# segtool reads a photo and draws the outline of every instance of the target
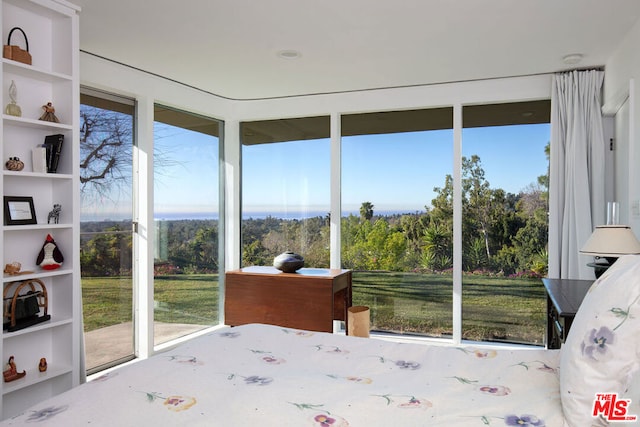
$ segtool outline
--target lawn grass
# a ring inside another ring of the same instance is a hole
[[[353,272],[353,304],[370,306],[371,310],[372,329],[406,333],[426,334],[433,336],[450,336],[452,332],[452,279],[450,275],[383,272]],[[546,301],[543,285],[539,279],[503,278],[472,275],[463,277],[463,338],[473,340],[522,342],[542,345],[545,325]],[[218,275],[176,275],[156,277],[154,282],[155,320],[160,322],[208,325],[218,323]],[[85,331],[91,330],[128,321],[132,319],[132,293],[131,278],[123,277],[82,278]]]
[[[218,275],[177,275],[156,277],[154,281],[154,319],[159,322],[210,325],[217,324],[218,314]],[[82,277],[82,284],[84,323],[85,332],[112,325],[132,321],[132,305],[133,297],[131,277]]]
[[[373,330],[383,330],[401,333],[416,333],[434,336],[451,336],[453,328],[452,317],[452,277],[448,275],[413,273],[389,273],[353,272],[353,304],[370,306],[371,312],[371,325]],[[463,278],[462,307],[462,335],[464,339],[486,341],[501,341],[530,343],[542,345],[544,341],[546,306],[546,299],[543,285],[540,279],[502,278],[466,274]]]

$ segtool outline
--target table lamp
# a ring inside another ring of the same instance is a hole
[[[596,262],[587,264],[594,268],[596,279],[613,264],[620,256],[628,254],[640,254],[640,243],[629,226],[623,225],[602,225],[596,227],[592,234],[581,249],[579,253],[596,257]]]

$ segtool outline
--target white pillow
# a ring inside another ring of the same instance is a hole
[[[640,255],[627,255],[620,258],[593,284],[582,303],[576,315],[565,343],[561,349],[560,388],[564,414],[568,425],[572,427],[581,427],[607,425],[603,417],[593,417],[594,402],[597,393],[618,393],[621,397],[627,391],[632,375],[639,367],[640,317]],[[636,410],[638,402],[632,402],[628,415],[640,415]]]

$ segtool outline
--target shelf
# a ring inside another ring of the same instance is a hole
[[[3,332],[2,336],[4,341],[5,340],[13,338],[20,336],[54,328],[70,324],[73,320],[70,318],[62,318],[52,315],[50,320],[31,326],[25,328],[14,332]]]
[[[22,281],[40,279],[47,286],[47,313],[52,318],[12,332],[3,331],[0,341],[0,357],[5,362],[14,355],[18,370],[28,372],[25,377],[8,383],[0,382],[0,420],[9,418],[35,404],[78,385],[81,377],[81,308],[79,216],[80,203],[79,154],[79,84],[78,53],[79,9],[65,0],[1,0],[2,32],[6,36],[13,26],[20,26],[28,36],[33,66],[4,58],[0,59],[0,81],[5,89],[0,94],[0,108],[10,103],[9,88],[13,80],[17,89],[17,103],[23,112],[20,117],[0,113],[0,145],[5,161],[10,157],[19,157],[26,164],[22,171],[3,170],[0,176],[2,195],[32,197],[37,224],[19,225],[0,225],[0,256],[3,264],[21,262],[20,270],[29,273],[16,275],[3,274],[2,281],[5,291],[14,293]],[[33,149],[52,134],[63,134],[64,142],[57,173],[33,172]],[[46,271],[35,265],[47,233],[52,235],[65,258],[61,268]],[[52,102],[62,123],[39,120],[46,102]],[[61,205],[60,224],[45,223],[55,204]],[[37,366],[41,357],[47,357],[48,371],[40,373]]]
[[[47,371],[42,373],[38,371],[36,367],[29,369],[18,366],[18,369],[21,373],[23,369],[27,372],[27,375],[21,379],[8,383],[4,383],[3,392],[2,394],[5,395],[30,386],[54,379],[55,378],[72,372],[72,368],[69,366],[59,366],[48,364]]]
[[[72,76],[64,74],[53,72],[26,64],[3,58],[2,61],[5,72],[19,74],[25,77],[51,83],[68,82],[73,80]]]
[[[13,125],[25,127],[56,131],[65,130],[72,130],[72,125],[61,123],[49,122],[41,120],[20,117],[3,114],[3,119],[5,122],[5,124]]]
[[[42,270],[38,267],[23,267],[22,271],[34,271],[31,273],[20,275],[3,275],[3,283],[17,282],[19,281],[37,278],[38,279],[67,275],[73,274],[73,270],[70,268],[62,268],[55,270]]]
[[[31,178],[48,179],[65,179],[69,180],[74,178],[72,174],[56,173],[41,173],[37,172],[17,171],[12,171],[4,170],[2,175],[9,177]]]
[[[60,123],[49,122],[41,120],[20,117],[3,114],[2,118],[4,119],[5,124],[39,129],[55,131],[66,130],[72,130],[73,126],[68,124]]]
[[[28,231],[49,230],[58,229],[70,229],[74,226],[71,224],[62,223],[60,224],[42,224],[20,225],[7,225],[3,226],[3,231],[7,232]]]

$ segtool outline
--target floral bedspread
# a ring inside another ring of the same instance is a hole
[[[20,425],[26,422],[43,422],[48,426],[178,426],[309,426],[326,427],[349,426],[534,426],[560,427],[564,425],[559,393],[559,351],[539,349],[497,350],[490,347],[459,347],[400,343],[254,324],[220,330],[198,338],[144,361],[126,366],[33,407],[1,425]]]

